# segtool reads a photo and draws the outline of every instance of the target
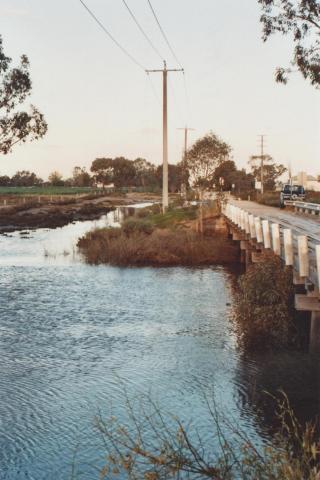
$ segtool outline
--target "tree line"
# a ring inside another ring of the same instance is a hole
[[[204,190],[208,189],[213,190],[233,191],[239,195],[249,193],[255,189],[255,181],[259,179],[260,167],[254,164],[251,165],[251,172],[247,173],[245,169],[238,169],[231,155],[231,147],[211,131],[203,137],[197,140],[187,152],[184,158],[177,165],[169,164],[168,170],[169,182],[169,192],[174,193],[181,191],[183,184],[188,189]],[[25,171],[19,171],[11,177],[7,176],[0,176],[0,186],[27,187],[43,185],[85,187],[97,187],[104,188],[111,186],[115,188],[130,187],[138,187],[150,191],[160,191],[162,187],[163,175],[162,165],[155,165],[143,158],[132,160],[122,157],[111,158],[107,157],[102,157],[94,160],[91,165],[89,173],[85,167],[75,166],[71,177],[64,179],[60,172],[54,170],[50,175],[46,183],[33,172]],[[264,185],[266,191],[274,190],[277,180],[286,170],[285,166],[276,164],[271,157],[268,157],[264,170]]]

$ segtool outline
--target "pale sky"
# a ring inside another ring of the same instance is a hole
[[[153,74],[151,80],[114,45],[91,19],[78,0],[0,0],[0,22],[5,52],[17,60],[23,52],[30,58],[33,83],[32,101],[45,115],[50,128],[44,140],[30,144],[16,147],[12,153],[0,158],[0,174],[12,174],[17,170],[27,169],[34,171],[44,178],[54,169],[69,177],[75,165],[90,167],[92,161],[97,157],[125,156],[129,158],[143,157],[157,164],[162,161],[162,137],[161,74]],[[293,173],[304,170],[312,174],[320,174],[320,93],[298,74],[291,78],[287,87],[274,82],[274,71],[277,66],[288,66],[291,59],[292,47],[290,40],[277,35],[265,44],[261,39],[260,11],[257,0],[152,0],[153,6],[180,62],[185,67],[188,98],[187,103],[182,73],[170,73],[169,94],[169,163],[176,163],[180,160],[183,143],[183,132],[176,129],[187,124],[197,130],[190,133],[190,143],[212,130],[232,146],[234,158],[239,167],[246,167],[250,155],[259,153],[258,134],[266,134],[267,151],[279,164],[291,162]],[[162,68],[161,62],[137,28],[121,0],[86,0],[87,4],[122,45],[146,68]],[[139,21],[168,63],[168,67],[175,68],[177,64],[164,41],[152,16],[147,0],[126,0]]]

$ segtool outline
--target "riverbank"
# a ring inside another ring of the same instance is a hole
[[[58,203],[47,201],[40,202],[35,200],[33,204],[24,205],[24,204],[0,208],[0,233],[10,232],[18,230],[45,228],[54,228],[61,227],[75,221],[79,221],[94,220],[122,205],[129,205],[145,201],[154,201],[157,197],[151,194],[149,195],[136,193],[138,194],[133,194],[114,196],[107,195],[99,198],[87,196],[74,200],[65,200]]]
[[[119,229],[105,228],[89,232],[79,240],[78,246],[89,264],[108,264],[122,266],[202,266],[220,264],[235,264],[239,259],[239,252],[238,248],[221,229],[221,220],[217,212],[204,220],[201,234],[198,230],[198,211],[193,208],[181,208],[170,210],[164,215],[146,209],[139,212],[139,217],[132,217],[126,220]]]

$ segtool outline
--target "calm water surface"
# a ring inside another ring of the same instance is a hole
[[[90,464],[97,462],[101,451],[98,437],[93,427],[93,417],[99,410],[107,415],[111,404],[121,418],[124,402],[124,385],[129,394],[149,392],[168,411],[190,420],[206,435],[208,415],[203,396],[215,397],[219,411],[224,412],[251,437],[261,443],[268,438],[268,411],[263,415],[257,413],[262,401],[252,392],[266,388],[272,391],[280,387],[286,388],[297,410],[306,417],[318,409],[317,366],[312,363],[307,355],[297,354],[268,355],[245,358],[238,349],[228,318],[232,302],[232,284],[237,274],[222,268],[190,269],[117,268],[106,266],[88,266],[81,261],[75,246],[77,238],[95,226],[117,224],[119,216],[117,212],[107,215],[97,222],[79,222],[59,229],[9,234],[0,238],[0,480],[63,480],[71,478],[71,465],[75,455],[78,471],[88,480],[99,478]]]

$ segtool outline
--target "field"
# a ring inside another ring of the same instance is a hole
[[[31,195],[44,195],[48,196],[53,195],[67,195],[88,194],[92,193],[96,191],[100,191],[100,189],[89,187],[60,187],[48,186],[44,187],[40,186],[36,186],[32,187],[0,187],[0,195],[24,195],[22,196]]]

